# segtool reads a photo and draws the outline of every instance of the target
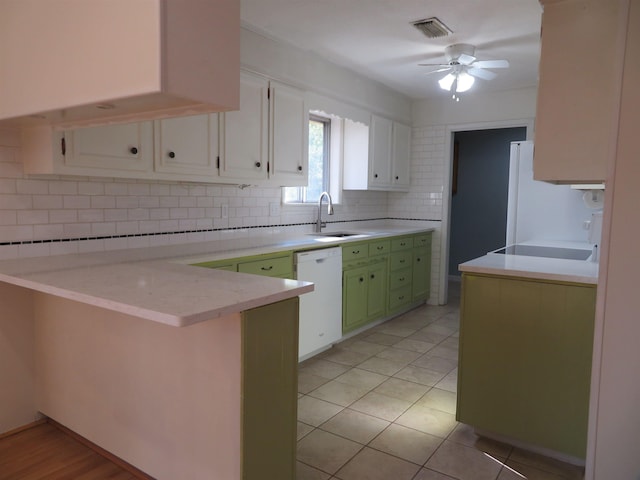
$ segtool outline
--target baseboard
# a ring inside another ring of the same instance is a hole
[[[26,430],[30,429],[47,422],[47,418],[43,418],[19,427],[0,434],[0,439],[1,439],[17,434]]]
[[[155,479],[127,462],[111,453],[87,439],[50,418],[47,418],[42,420],[49,423],[70,437],[81,443],[98,454],[129,473],[136,478],[142,480],[155,480]]]

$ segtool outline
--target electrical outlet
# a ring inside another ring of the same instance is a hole
[[[270,211],[269,215],[272,216],[279,216],[280,214],[280,204],[275,202],[274,203],[270,203],[269,208],[270,206],[269,213]]]
[[[228,218],[228,204],[222,204],[221,207],[221,218]]]

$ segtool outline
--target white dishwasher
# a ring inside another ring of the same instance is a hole
[[[295,254],[296,278],[303,281],[309,281],[315,284],[314,291],[300,296],[299,335],[299,359],[303,359],[339,340],[342,336],[342,249],[338,247],[298,252]]]

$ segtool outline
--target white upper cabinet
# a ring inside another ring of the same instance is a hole
[[[410,127],[382,117],[372,116],[370,126],[348,120],[344,121],[343,148],[344,161],[343,170],[343,189],[348,190],[365,190],[408,191],[410,183]]]
[[[409,126],[394,122],[393,127],[392,158],[391,183],[394,190],[399,190],[408,191],[410,184],[410,159],[411,129]]]
[[[266,78],[243,72],[240,78],[240,110],[221,114],[220,153],[220,176],[224,178],[239,179],[248,183],[267,180],[268,144],[268,113],[269,103],[268,92],[269,84]]]
[[[605,180],[607,160],[616,140],[616,129],[620,92],[625,27],[619,0],[543,0],[541,50],[535,131],[534,179],[560,183],[596,183]]]
[[[0,93],[0,121],[14,122],[20,126],[55,124],[63,128],[145,120],[163,117],[235,109],[238,105],[238,80],[240,68],[240,2],[236,0],[136,0],[29,0],[31,1],[0,1],[0,75],[2,82]]]
[[[171,174],[168,178],[184,177],[193,175],[195,180],[215,180],[218,174],[217,169],[218,145],[218,114],[205,114],[199,115],[166,119],[155,122],[155,172]]]
[[[370,160],[369,185],[373,188],[385,189],[391,185],[392,141],[392,133],[393,121],[380,117],[374,115],[371,117],[370,136],[370,146],[369,150]]]
[[[220,176],[238,183],[252,183],[276,186],[302,186],[307,184],[308,154],[308,113],[306,109],[304,91],[245,72],[241,73],[240,111],[221,114]]]
[[[48,155],[29,155],[27,148],[23,153],[23,161],[25,173],[113,176],[115,172],[122,172],[122,176],[142,178],[148,176],[153,169],[153,122],[136,123],[84,128],[63,132],[54,132],[46,145]]]
[[[308,182],[308,132],[309,124],[304,92],[298,89],[271,80],[270,85],[270,169],[269,176],[278,186],[305,186]]]

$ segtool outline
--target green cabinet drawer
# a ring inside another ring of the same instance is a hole
[[[293,278],[293,274],[292,255],[285,255],[287,256],[273,257],[247,262],[238,263],[238,272],[277,277]]]
[[[343,264],[356,264],[360,261],[368,259],[369,253],[368,254],[369,246],[367,243],[356,243],[352,244],[349,244],[342,247],[342,252]]]
[[[401,237],[392,239],[391,244],[391,251],[394,252],[400,251],[412,248],[414,243],[412,237]]]
[[[407,250],[405,251],[395,252],[390,255],[390,263],[389,267],[391,271],[408,267],[412,265],[412,250]]]
[[[390,247],[390,240],[383,240],[381,241],[373,241],[369,243],[368,248],[368,253],[369,257],[372,257],[389,253]]]
[[[411,302],[412,298],[411,285],[409,284],[404,287],[397,289],[391,291],[389,295],[389,310],[392,311],[405,305]]]
[[[389,289],[393,290],[412,284],[412,268],[399,269],[401,270],[392,271],[389,276]]]
[[[207,268],[224,270],[229,271],[233,271],[233,272],[237,271],[237,264],[228,260],[217,260],[219,261],[200,262],[202,263],[192,264],[194,266],[198,266]]]
[[[415,235],[413,241],[413,246],[416,247],[426,247],[430,248],[432,239],[431,238],[432,236],[430,232],[429,234],[425,234]]]

